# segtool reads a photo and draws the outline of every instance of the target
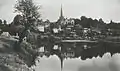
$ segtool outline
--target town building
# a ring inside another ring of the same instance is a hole
[[[57,24],[62,25],[66,24],[65,23],[65,19],[63,15],[62,4],[61,7],[60,16],[58,20],[57,19]]]
[[[59,18],[56,23],[59,25],[66,25],[66,24],[70,25],[74,25],[74,23],[75,23],[73,18],[71,18],[69,19],[64,17],[63,13],[62,4],[61,7],[60,14]]]

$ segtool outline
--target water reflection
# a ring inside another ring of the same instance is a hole
[[[105,52],[110,52],[111,54],[118,53],[120,52],[120,45],[119,43],[115,43],[111,42],[113,43],[107,42],[103,42],[99,41],[97,42],[90,43],[82,42],[84,43],[80,42],[82,43],[76,42],[67,42],[53,43],[47,43],[40,48],[41,49],[41,53],[43,53],[49,57],[49,55],[51,55],[55,54],[59,56],[62,56],[64,58],[77,58],[81,56],[81,57],[83,60],[87,58],[90,58],[99,56],[103,56],[103,54],[107,53]]]
[[[47,41],[46,43],[42,43],[40,50],[39,48],[41,57],[44,55],[47,57],[50,57],[52,55],[57,55],[61,63],[60,66],[61,64],[61,68],[63,68],[63,63],[64,59],[73,58],[79,58],[79,57],[83,60],[85,60],[89,58],[91,59],[91,58],[99,56],[102,57],[105,53],[110,52],[112,56],[114,53],[119,53],[120,51],[120,45],[119,43],[109,42],[102,41],[92,42],[49,42]]]
[[[93,57],[92,59],[82,60],[78,58],[66,59],[64,60],[64,64],[63,64],[64,66],[62,71],[113,71],[117,70],[115,71],[120,71],[119,67],[120,63],[120,54],[116,54],[112,57],[111,57],[110,53],[105,53],[103,57],[99,57],[99,56],[95,58]],[[41,58],[40,59],[41,62],[37,63],[37,67],[34,69],[37,71],[61,71],[60,66],[60,62],[57,56],[53,55],[54,56],[50,56],[48,59],[46,56],[44,56]]]

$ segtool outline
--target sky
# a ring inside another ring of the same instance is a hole
[[[51,21],[55,21],[59,18],[61,5],[62,3],[64,17],[67,18],[81,18],[79,17],[84,16],[98,19],[102,17],[105,22],[109,22],[111,20],[118,22],[120,22],[120,0],[34,0],[34,1],[36,5],[40,5],[42,6],[40,12],[42,14],[41,17],[43,20],[49,19]],[[0,0],[0,18],[3,19],[8,20],[6,21],[11,22],[16,14],[12,12],[14,12],[14,5],[16,2],[16,0]]]

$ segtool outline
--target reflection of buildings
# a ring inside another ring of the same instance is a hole
[[[75,53],[73,49],[69,48],[67,48],[67,50],[64,54],[64,55],[66,58],[70,57],[71,58],[75,56]]]
[[[76,54],[72,51],[68,51],[70,52],[64,53],[64,55],[67,59],[68,57],[73,58],[75,55]]]

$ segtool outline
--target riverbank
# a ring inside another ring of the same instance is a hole
[[[3,36],[1,37],[0,35],[0,71],[32,71],[32,69],[30,67],[35,64],[35,59],[37,56],[37,51],[35,49],[33,50],[32,46],[26,42],[21,43],[20,45],[20,49],[16,50],[15,48],[17,48],[16,43],[18,40],[15,39],[11,37],[7,37]]]

